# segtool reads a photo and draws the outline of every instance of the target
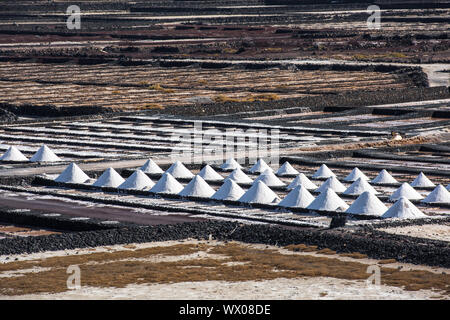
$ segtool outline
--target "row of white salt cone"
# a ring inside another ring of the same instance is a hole
[[[4,154],[0,157],[0,161],[9,161],[22,162],[26,161],[35,162],[57,162],[62,161],[49,147],[43,144],[29,160],[23,153],[14,146],[10,146]]]
[[[309,189],[315,189],[318,187],[310,181],[303,173],[299,173],[289,162],[286,162],[274,173],[271,167],[266,164],[264,160],[260,159],[249,169],[249,173],[260,173],[260,176],[254,181],[261,180],[271,187],[285,186],[285,183],[275,176],[290,176],[297,175],[293,182],[287,186],[288,191],[299,184],[304,184]],[[335,174],[323,163],[318,170],[312,176],[313,179],[333,178],[323,186],[323,190],[329,185],[337,192],[344,192],[344,194],[355,195],[361,194],[363,192],[358,192],[360,183],[352,186],[347,190],[337,179]],[[253,183],[253,180],[242,171],[242,167],[235,159],[228,159],[220,168],[225,171],[229,171],[233,170],[230,177],[238,183],[247,184]],[[367,188],[376,193],[378,193],[366,182],[370,179],[362,172],[358,168],[354,168],[343,180],[347,182],[355,182],[360,178],[363,182],[363,189]],[[177,160],[168,170],[175,178],[192,178],[195,176]],[[398,184],[400,183],[384,169],[369,183],[376,184]],[[200,171],[199,175],[207,181],[220,181],[224,179],[221,175],[216,172],[208,165]],[[435,187],[436,185],[432,182],[421,172],[410,185],[414,187]],[[164,172],[153,162],[148,161],[141,169],[143,172],[156,174]],[[450,191],[450,183],[447,187]],[[322,190],[315,190],[319,192]]]
[[[274,176],[272,168],[261,158],[248,171],[252,173],[263,173],[258,179],[264,182],[269,186],[285,186],[283,182]],[[298,175],[296,179],[288,186],[288,190],[299,184],[299,180],[303,180],[308,189],[318,188],[304,176],[306,175],[300,173],[287,162],[286,162],[274,173],[279,176],[294,175]],[[240,183],[249,184],[254,182],[246,175],[241,171],[242,167],[235,159],[231,158],[219,167],[224,171],[239,170],[232,173],[231,178]],[[351,186],[348,191],[336,178],[329,182],[320,188],[325,189],[329,184],[334,191],[346,194],[358,195],[358,187],[362,191],[369,190],[376,193],[376,191],[367,184],[363,186]],[[61,160],[53,151],[44,144],[38,150],[29,160],[31,162],[56,162]],[[0,157],[0,161],[29,161],[15,146],[10,146],[6,152]],[[172,166],[168,171],[176,178],[192,178],[194,175],[177,161]],[[373,184],[397,184],[398,182],[384,169],[370,182]],[[337,176],[323,163],[320,168],[312,175],[313,179],[331,178]],[[433,187],[436,185],[428,179],[423,173],[420,173],[416,179],[410,185],[413,187]],[[208,166],[199,174],[206,180],[219,181],[224,178]],[[360,178],[366,181],[370,180],[367,176],[357,168],[354,168],[343,181],[352,182],[356,181]],[[162,173],[163,171],[153,162],[148,161],[141,169],[147,173]],[[450,191],[450,183],[446,188]]]
[[[320,168],[311,177],[315,179],[332,178],[315,191],[320,192],[330,186],[334,191],[350,195],[358,195],[365,191],[370,191],[376,194],[378,192],[366,182],[370,179],[356,167],[343,180],[349,182],[357,182],[358,178],[362,180],[356,184],[351,186],[347,189],[338,181],[335,174],[323,163]],[[278,186],[285,186],[285,184],[274,175],[272,169],[263,159],[259,159],[248,171],[252,173],[262,173],[256,180],[261,180],[271,187]],[[309,189],[313,189],[317,188],[303,173],[299,173],[296,169],[291,166],[289,162],[286,162],[274,173],[279,176],[294,175],[298,175],[292,183],[286,189],[291,190],[296,185],[303,184]],[[242,167],[235,159],[231,158],[219,167],[225,171],[235,170],[233,171],[230,178],[239,183],[249,184],[254,181],[241,171]],[[53,151],[44,144],[38,150],[29,160],[31,162],[55,162],[61,160]],[[16,147],[12,146],[0,157],[0,161],[29,161]],[[192,178],[194,175],[177,160],[168,171],[176,178]],[[384,169],[374,179],[370,181],[373,184],[398,184],[398,181]],[[220,181],[224,178],[213,170],[210,166],[206,166],[199,174],[204,179],[210,181]],[[410,185],[413,187],[433,187],[437,186],[432,182],[421,172]],[[403,184],[399,193],[404,195],[410,199],[422,199],[422,196],[404,184]],[[147,173],[164,173],[153,161],[148,161],[141,169]],[[446,188],[450,191],[450,183]],[[396,194],[392,196],[399,198]]]
[[[126,181],[112,168],[107,169],[92,185],[102,187],[116,187],[120,189],[136,189],[141,190],[151,188],[149,192],[178,194],[182,196],[201,197],[219,200],[231,200],[249,203],[277,204],[283,207],[292,207],[305,208],[313,210],[340,211],[346,210],[347,213],[406,218],[421,217],[426,216],[407,199],[411,194],[408,187],[415,191],[408,184],[404,184],[391,196],[391,200],[398,200],[389,210],[375,195],[376,191],[369,185],[372,189],[361,191],[359,196],[350,207],[336,194],[332,187],[336,177],[331,177],[316,191],[321,193],[315,199],[308,190],[314,184],[305,176],[301,179],[297,179],[297,184],[291,187],[291,192],[282,200],[258,177],[246,192],[239,186],[233,178],[241,174],[247,177],[238,167],[225,180],[222,186],[216,191],[209,186],[205,180],[224,179],[208,165],[204,167],[198,175],[194,176],[181,162],[177,161],[165,172],[152,160],[148,160],[145,165],[133,173]],[[77,165],[71,164],[54,180],[59,182],[80,183],[86,182],[89,178]],[[435,200],[443,200],[450,203],[450,193],[440,185],[421,201],[426,202],[443,202]],[[184,188],[173,176],[188,177],[188,172],[193,178]],[[163,174],[156,184],[145,174],[143,170]],[[366,182],[360,177],[349,188],[356,184],[364,187]],[[271,171],[266,170],[261,176],[271,176]]]

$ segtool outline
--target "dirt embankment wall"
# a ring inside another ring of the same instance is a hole
[[[432,87],[430,88],[416,88],[384,90],[369,92],[350,92],[334,95],[328,95],[294,98],[266,102],[262,101],[256,101],[251,103],[239,102],[231,102],[174,107],[167,107],[162,113],[177,115],[210,116],[220,114],[228,114],[231,118],[234,113],[258,111],[291,108],[311,107],[315,109],[337,107],[361,107],[371,105],[389,104],[450,98],[450,92],[448,87]],[[239,119],[242,116],[235,116]]]

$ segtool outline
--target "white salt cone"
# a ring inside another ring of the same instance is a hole
[[[372,184],[396,184],[399,182],[394,178],[384,169],[382,170],[381,170],[379,174],[372,180],[371,181]]]
[[[438,185],[433,191],[429,193],[427,197],[425,199],[421,200],[421,202],[428,203],[450,203],[450,192],[445,189],[442,185]]]
[[[71,163],[71,164],[67,166],[63,172],[55,179],[56,182],[67,183],[84,183],[90,179],[75,163]]]
[[[139,169],[145,173],[154,174],[161,174],[165,172],[151,159],[148,159],[145,163],[145,164]]]
[[[222,181],[224,178],[211,167],[212,166],[207,165],[202,168],[198,175],[202,177],[205,181]]]
[[[328,188],[316,197],[316,199],[306,208],[311,210],[326,211],[343,211],[347,210],[349,206],[330,188]]]
[[[142,190],[148,188],[150,188],[154,186],[154,182],[141,170],[138,169],[123,182],[118,188],[121,189],[125,189]]]
[[[183,190],[179,192],[180,197],[181,196],[203,197],[205,197],[210,198],[215,192],[215,190],[209,186],[207,182],[200,176],[196,175],[184,188]]]
[[[418,208],[405,197],[401,197],[381,216],[384,218],[397,218],[404,219],[421,218],[428,217],[421,212]]]
[[[350,173],[347,177],[344,178],[344,181],[349,182],[353,182],[357,180],[359,179],[357,178],[361,178],[368,181],[369,179],[363,172],[358,169],[360,168],[355,167]]]
[[[111,187],[115,188],[122,184],[125,180],[112,168],[108,168],[108,169],[104,171],[100,177],[94,182],[93,186],[100,187]]]
[[[236,201],[242,197],[242,196],[245,192],[237,183],[230,179],[226,179],[222,185],[215,193],[211,198],[217,200],[232,200]]]
[[[231,171],[237,169],[242,169],[242,167],[235,159],[231,158],[229,158],[226,162],[221,165],[220,168],[225,171]]]
[[[20,151],[14,146],[10,146],[4,154],[0,157],[0,161],[16,161],[20,162],[24,161],[28,161],[28,158],[27,158],[23,155],[21,151]]]
[[[270,204],[274,204],[280,202],[280,198],[267,186],[261,181],[255,181],[253,184],[238,201],[246,203],[253,203]]]
[[[178,194],[182,189],[183,191],[183,185],[182,185],[169,173],[165,172],[152,188],[151,187],[150,192],[157,193]]]
[[[305,208],[309,205],[310,205],[313,200],[314,202],[314,197],[304,186],[300,185],[299,185],[289,192],[286,196],[278,205],[284,207],[292,207]]]
[[[335,174],[324,164],[322,164],[320,168],[313,174],[312,178],[317,179],[329,178],[335,176]]]
[[[42,145],[36,153],[30,158],[30,162],[57,162],[62,160],[49,148],[45,145]]]
[[[241,169],[238,168],[234,170],[233,171],[226,179],[229,179],[241,184],[249,184],[253,183],[253,180],[244,173]]]
[[[263,159],[260,159],[248,170],[252,173],[261,173],[268,169],[272,170]]]
[[[315,184],[310,181],[303,173],[301,173],[288,185],[287,189],[290,190],[295,188],[296,186],[301,185],[305,187],[306,189],[310,190],[314,190],[318,188]]]
[[[255,180],[256,181],[261,181],[265,183],[268,187],[281,186],[285,186],[285,183],[283,182],[277,177],[276,176],[271,169],[267,169],[259,175]]]
[[[379,192],[374,189],[366,180],[364,180],[360,177],[349,186],[343,193],[347,195],[360,195],[366,191],[370,192],[374,194],[379,194]]]
[[[298,175],[299,173],[296,169],[292,167],[292,165],[288,162],[287,161],[277,170],[276,175],[280,176],[293,175]]]
[[[324,191],[329,188],[336,192],[343,192],[347,189],[335,176],[331,176],[333,177],[328,178],[319,188],[314,191],[320,193]]]
[[[415,179],[410,185],[413,187],[433,187],[436,185],[431,181],[430,181],[428,177],[427,178],[423,172],[420,172],[418,176]]]
[[[380,216],[386,212],[388,208],[371,192],[365,191],[354,201],[346,211],[346,213],[352,214],[365,215]]]
[[[401,198],[402,197],[404,197],[410,200],[418,200],[423,199],[422,195],[421,195],[412,187],[407,183],[405,182],[396,190],[394,192],[390,197],[389,200],[391,201],[395,201]]]
[[[171,165],[166,171],[166,172],[171,174],[174,178],[178,179],[179,178],[193,178],[194,176],[184,165],[182,162],[178,161],[177,161]]]

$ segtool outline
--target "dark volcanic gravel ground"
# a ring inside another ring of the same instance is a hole
[[[223,240],[233,240],[251,243],[259,243],[282,246],[301,243],[315,245],[319,248],[329,248],[338,252],[359,252],[377,259],[395,259],[402,262],[435,266],[450,267],[450,247],[448,242],[393,235],[377,231],[360,231],[350,232],[339,229],[327,230],[320,230],[284,228],[266,225],[244,225],[233,222],[226,222],[204,221],[205,222],[186,223],[171,225],[161,225],[145,227],[135,227],[93,231],[34,237],[33,239],[26,238],[6,239],[0,240],[0,254],[4,255],[79,248],[118,244],[174,240],[179,240],[189,238],[208,239],[211,234],[214,239]]]

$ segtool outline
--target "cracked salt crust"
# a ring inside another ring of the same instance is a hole
[[[52,299],[124,299],[143,300],[150,299],[154,300],[163,299],[183,300],[188,299],[255,300],[270,300],[335,299],[431,299],[444,299],[448,298],[430,290],[406,291],[396,287],[382,285],[378,287],[367,285],[365,281],[344,280],[325,277],[316,277],[312,278],[304,278],[290,279],[280,278],[272,280],[235,282],[219,281],[185,282],[171,284],[129,285],[124,288],[116,288],[112,287],[106,288],[88,287],[56,294],[36,294],[11,297],[7,299],[35,299],[39,300]]]

